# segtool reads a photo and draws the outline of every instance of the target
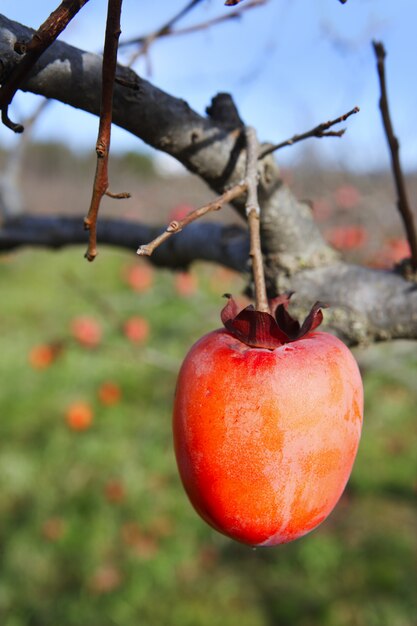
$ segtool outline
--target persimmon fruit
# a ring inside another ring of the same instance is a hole
[[[176,392],[173,417],[174,445],[180,476],[191,503],[202,518],[218,531],[240,542],[255,546],[268,546],[289,542],[316,528],[334,508],[347,483],[358,448],[363,416],[363,391],[360,373],[354,357],[342,341],[328,333],[315,330],[322,320],[321,303],[316,303],[302,326],[287,313],[289,296],[282,296],[271,303],[271,314],[260,312],[249,306],[239,313],[232,297],[221,313],[225,328],[212,331],[196,342],[187,355],[180,370]]]

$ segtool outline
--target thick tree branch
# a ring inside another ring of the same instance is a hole
[[[184,230],[154,251],[151,260],[154,265],[184,270],[195,260],[211,261],[241,272],[245,270],[249,253],[249,242],[246,229],[235,226],[226,226],[215,223],[204,224],[199,222],[191,224]],[[8,220],[0,229],[0,252],[5,252],[28,246],[56,249],[72,245],[85,244],[87,240],[87,235],[82,226],[82,217],[56,217],[27,215]],[[102,243],[136,252],[137,245],[148,242],[159,234],[163,228],[159,225],[151,226],[125,220],[102,218],[98,224],[98,235]]]
[[[275,291],[295,290],[294,305],[307,310],[316,299],[327,302],[332,306],[327,316],[332,326],[350,343],[404,337],[417,338],[417,287],[393,272],[386,272],[344,264],[322,238],[307,205],[298,201],[280,179],[279,171],[270,155],[258,164],[259,181],[258,198],[261,211],[261,234],[271,294]],[[123,83],[115,86],[113,121],[154,147],[170,154],[203,179],[219,194],[243,179],[245,174],[245,156],[240,123],[223,122],[220,115],[203,117],[192,110],[188,104],[161,91],[128,69],[118,66],[117,74]],[[38,61],[23,89],[59,100],[98,115],[101,83],[101,57],[78,50],[61,42],[55,42]],[[225,226],[195,223],[167,241],[155,253],[152,262],[172,267],[185,267],[194,259],[203,259],[219,262],[240,271],[246,270],[249,250],[247,236],[241,229],[228,230]],[[0,233],[0,248],[7,249],[25,244],[32,244],[55,247],[85,241],[81,223],[62,220],[36,223],[34,218],[25,223],[23,219],[6,225]],[[160,232],[159,228],[137,231],[131,222],[125,225],[107,221],[99,226],[99,235],[103,242],[121,246],[130,238],[132,252],[142,242],[147,243]],[[0,58],[5,72],[16,63],[15,40],[29,36],[31,31],[0,16]],[[234,200],[234,207],[243,215],[245,198]]]
[[[312,302],[318,299],[330,305],[325,314],[325,324],[351,345],[376,341],[402,338],[417,339],[417,285],[409,283],[394,272],[377,270],[336,262],[323,267],[303,270],[291,277],[282,278],[280,285],[281,290],[295,290],[291,303],[300,315],[310,308]],[[195,222],[154,251],[150,260],[153,264],[174,269],[184,269],[196,259],[218,263],[240,272],[248,272],[249,236],[244,228],[213,223]],[[85,244],[87,234],[82,230],[82,217],[51,217],[23,216],[8,221],[0,230],[0,251],[8,251],[28,246],[56,249],[75,244]],[[149,226],[138,223],[102,218],[97,226],[101,243],[131,250],[134,254],[138,242],[147,242],[161,230],[161,226]]]
[[[8,116],[8,108],[16,92],[20,87],[24,79],[44,52],[66,27],[71,20],[84,5],[89,0],[63,0],[59,6],[38,29],[29,40],[23,39],[15,42],[14,49],[19,55],[23,55],[19,63],[16,64],[6,76],[6,80],[2,78],[2,86],[0,90],[0,108],[2,112],[2,119],[3,123],[15,132],[20,133],[24,130],[23,126],[12,122]]]
[[[194,112],[185,101],[169,95],[138,76],[130,69],[118,66],[117,74],[124,84],[115,84],[113,121],[155,148],[171,154],[189,170],[198,175],[214,190],[220,194],[228,187],[238,184],[245,177],[245,158],[239,122],[233,130],[230,124],[221,122],[218,117],[203,117]],[[278,168],[270,155],[264,158],[259,167],[259,202],[262,208],[261,223],[264,251],[273,250],[275,267],[313,266],[335,258],[335,254],[322,237],[308,206],[298,202],[282,184]],[[46,51],[37,64],[24,89],[47,96],[98,115],[101,84],[101,57],[75,48],[58,41]],[[0,15],[0,57],[6,69],[16,62],[16,55],[13,50],[14,41],[30,34],[30,30]],[[244,217],[244,197],[232,203]]]

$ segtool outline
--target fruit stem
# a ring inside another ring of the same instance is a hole
[[[269,308],[266,290],[260,232],[260,210],[257,193],[258,181],[258,173],[257,169],[258,157],[258,144],[254,128],[248,127],[245,129],[246,137],[247,154],[246,167],[247,194],[246,207],[246,215],[248,220],[250,239],[250,250],[249,254],[252,261],[252,268],[255,290],[255,306],[256,310],[264,312],[269,312]]]

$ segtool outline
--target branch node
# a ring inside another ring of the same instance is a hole
[[[179,222],[175,220],[171,222],[170,223],[166,229],[167,232],[172,233],[176,233],[181,231],[182,229]]]
[[[105,195],[113,199],[124,199],[131,198],[131,194],[128,192],[126,192],[114,193],[108,190],[106,190],[105,193]]]
[[[89,262],[93,262],[98,254],[96,249],[94,248],[90,249],[90,247],[86,252],[84,256]]]
[[[152,252],[149,245],[141,245],[137,250],[137,255],[142,256],[151,256]]]
[[[23,133],[24,129],[24,126],[18,123],[14,123],[8,116],[8,106],[5,106],[2,110],[2,116],[1,116],[3,124],[7,127],[13,131],[18,134]]]
[[[27,50],[27,42],[25,41],[16,41],[13,48],[16,53],[20,55],[22,55],[26,54]]]

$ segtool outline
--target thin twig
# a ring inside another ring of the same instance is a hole
[[[324,137],[342,137],[346,129],[343,129],[339,131],[329,131],[328,129],[335,125],[344,121],[352,115],[358,113],[360,109],[356,106],[352,110],[337,118],[320,124],[308,131],[302,134],[296,135],[280,143],[271,145],[272,144],[267,144],[260,152],[258,158],[261,159],[275,151],[284,147],[292,145],[300,141],[313,137],[321,138]]]
[[[213,201],[203,206],[192,211],[184,218],[178,221],[176,220],[171,222],[163,233],[147,244],[142,245],[137,249],[137,254],[141,256],[151,256],[155,249],[173,235],[180,232],[184,227],[210,212],[220,210],[224,204],[228,203],[240,196],[247,189],[247,185],[246,181],[242,181],[225,192]]]
[[[33,67],[38,59],[55,40],[81,8],[89,1],[87,0],[63,0],[59,7],[54,11],[50,15],[34,34],[32,38],[29,42],[15,42],[15,51],[24,56],[19,63],[15,65],[0,89],[0,106],[3,124],[12,130],[17,133],[22,133],[24,129],[23,125],[13,122],[8,116],[8,108],[16,92],[29,72]]]
[[[255,290],[255,306],[258,311],[269,312],[265,281],[260,233],[260,210],[257,191],[258,183],[258,174],[257,170],[258,158],[258,144],[255,132],[253,128],[249,127],[246,130],[246,147],[247,151],[246,170],[246,180],[248,186],[246,204],[246,215],[248,220],[250,239],[250,255],[252,262],[252,268]]]
[[[89,231],[89,239],[88,248],[85,256],[89,261],[93,261],[97,254],[97,221],[100,203],[104,194],[110,195],[108,191],[108,163],[111,133],[113,96],[117,59],[118,40],[120,35],[120,20],[122,0],[109,0],[106,26],[105,41],[102,68],[102,86],[100,119],[98,135],[96,146],[97,161],[92,196],[88,214],[84,221],[84,228]]]
[[[7,160],[2,172],[0,172],[0,222],[9,218],[15,217],[24,212],[24,201],[22,191],[22,184],[24,164],[23,163],[31,137],[31,132],[38,119],[50,102],[50,100],[42,99],[35,108],[33,112],[24,120],[25,131],[20,137],[14,149],[9,152]]]
[[[147,54],[152,43],[157,39],[169,36],[182,36],[208,29],[221,23],[228,20],[237,19],[241,17],[244,11],[266,4],[270,0],[253,0],[233,11],[199,23],[186,27],[173,29],[174,24],[178,19],[184,15],[184,10],[163,26],[156,31],[148,35],[126,40],[120,43],[119,47],[124,47],[135,44],[143,46],[133,54],[128,63],[129,67],[142,55]]]
[[[414,270],[417,270],[417,238],[415,225],[413,216],[408,199],[407,190],[399,156],[399,142],[394,132],[390,116],[386,86],[385,71],[385,60],[386,52],[383,43],[379,42],[372,42],[377,60],[377,69],[379,78],[381,94],[379,104],[383,121],[384,128],[390,151],[393,174],[398,197],[397,204],[406,232],[411,251],[411,263]]]
[[[139,56],[147,54],[150,47],[155,40],[171,32],[172,28],[175,24],[178,21],[192,10],[196,6],[201,3],[202,0],[190,0],[184,8],[182,9],[159,28],[155,31],[144,37],[137,39],[136,42],[141,44],[142,48],[133,54],[128,63],[129,67],[136,61]],[[135,43],[133,41],[126,43]]]

